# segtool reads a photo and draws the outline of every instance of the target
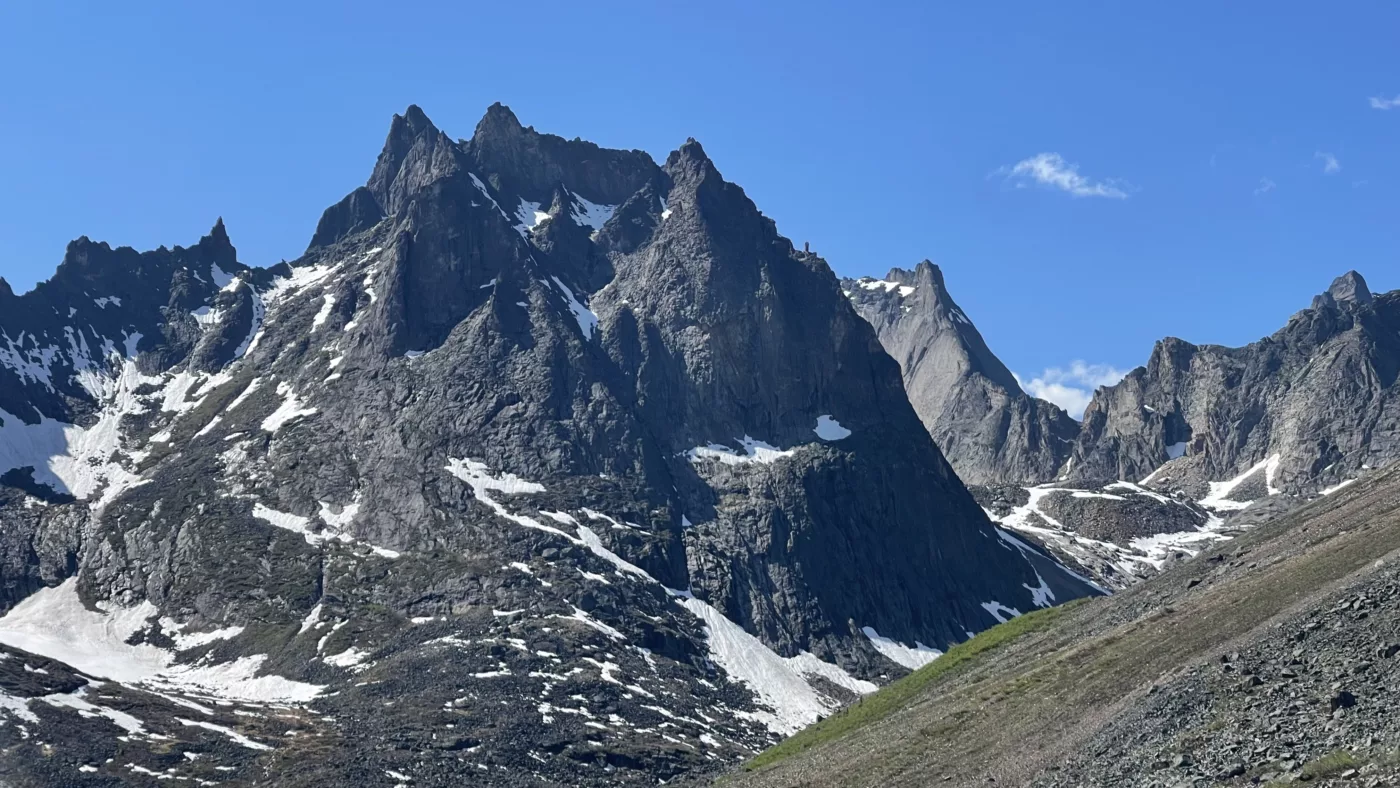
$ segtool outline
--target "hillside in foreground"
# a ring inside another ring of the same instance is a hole
[[[923,669],[764,753],[723,784],[730,786],[1018,785],[1039,788],[1078,786],[1167,786],[1308,784],[1394,785],[1400,777],[1399,720],[1392,712],[1400,695],[1400,470],[1392,469],[1327,496],[1119,594],[1041,613],[990,630]]]

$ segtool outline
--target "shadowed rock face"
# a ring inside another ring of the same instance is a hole
[[[1014,376],[988,348],[979,332],[947,291],[940,269],[926,260],[911,271],[895,268],[883,279],[843,280],[842,285],[858,312],[874,326],[886,350],[900,363],[909,400],[961,479],[970,484],[1014,482],[1037,483],[1054,480],[1068,455],[1079,425],[1060,408],[1023,393]]]
[[[368,183],[325,212],[302,259],[270,270],[241,266],[221,224],[194,248],[144,253],[78,241],[54,280],[21,297],[0,289],[0,376],[0,458],[8,497],[0,498],[2,644],[40,649],[86,676],[109,671],[32,634],[57,619],[127,661],[117,683],[160,740],[92,735],[57,762],[76,783],[156,773],[242,784],[273,768],[291,784],[368,784],[401,773],[424,785],[480,777],[501,785],[640,785],[716,769],[905,670],[920,644],[942,649],[1016,611],[1092,592],[1041,552],[1002,537],[943,459],[906,397],[899,370],[820,258],[796,251],[692,139],[657,166],[648,156],[538,133],[497,104],[468,141],[452,141],[415,106],[396,118]],[[188,700],[246,703],[249,717],[205,719],[272,747],[260,759],[182,756],[207,744],[148,689]],[[73,721],[45,710],[24,732],[46,738]],[[273,699],[301,715],[297,737],[268,720]],[[217,686],[191,685],[191,664],[219,671]],[[0,748],[23,740],[18,725],[4,725]]]

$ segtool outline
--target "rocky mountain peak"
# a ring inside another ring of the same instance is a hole
[[[988,347],[983,337],[947,290],[941,269],[926,259],[912,269],[892,268],[885,279],[844,280],[841,286],[862,317],[875,326],[883,347],[900,363],[909,397],[920,417],[961,478],[972,484],[1009,481],[1044,481],[1054,479],[1078,425],[1055,405],[1026,396],[1013,374]]]
[[[475,128],[473,134],[473,139],[479,142],[493,138],[499,139],[517,136],[526,131],[513,111],[507,106],[499,102],[494,102],[488,109]]]
[[[673,177],[689,172],[697,173],[714,170],[714,166],[700,142],[693,137],[687,139],[684,143],[670,154],[664,166],[664,170]]]
[[[209,233],[199,241],[198,248],[202,255],[226,269],[230,269],[237,264],[237,254],[225,227],[223,219],[219,217]]]
[[[1338,303],[1351,303],[1366,304],[1371,302],[1373,297],[1362,275],[1353,269],[1334,279],[1326,292]]]
[[[425,113],[415,105],[411,105],[403,115],[394,115],[385,143],[366,187],[375,198],[382,213],[388,215],[398,211],[410,195],[432,182],[461,169],[456,145],[428,119]]]
[[[891,268],[886,276],[885,280],[916,287],[925,286],[946,299],[947,293],[942,271],[938,266],[926,259],[918,263],[913,270],[896,267]]]

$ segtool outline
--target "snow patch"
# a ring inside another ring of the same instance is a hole
[[[604,225],[613,215],[617,207],[613,205],[603,205],[589,201],[576,193],[571,193],[572,199],[571,216],[575,222],[581,226],[590,227],[595,233],[601,230]]]
[[[912,647],[880,635],[874,628],[867,626],[861,629],[877,651],[895,663],[911,670],[916,670],[942,656],[943,652],[916,641]]]
[[[591,339],[599,323],[599,319],[597,315],[575,297],[573,291],[569,288],[556,276],[550,277],[557,287],[562,291],[571,312],[575,318],[586,341]]]
[[[1000,623],[1004,623],[1015,617],[1019,617],[1021,614],[1018,610],[1006,606],[995,601],[981,603],[982,607]]]
[[[182,718],[176,718],[181,724],[190,727],[199,727],[222,734],[238,744],[252,750],[265,751],[274,749],[269,745],[254,741],[239,733],[229,728],[208,722],[190,720]]]
[[[809,653],[785,660],[709,604],[687,593],[673,591],[676,601],[700,619],[705,626],[711,659],[733,679],[746,685],[757,697],[758,702],[768,709],[752,714],[740,714],[765,724],[773,733],[789,735],[838,709],[840,702],[817,693],[806,678],[807,674],[838,679],[835,683],[862,694],[874,692],[875,685],[852,678],[838,667],[822,663]]]
[[[914,286],[903,285],[897,282],[867,278],[864,278],[856,283],[862,288],[868,290],[877,290],[882,289],[887,293],[893,292],[897,291],[900,297],[906,297],[914,292],[915,288]]]
[[[1326,496],[1336,492],[1352,484],[1357,481],[1355,478],[1351,478],[1342,481],[1335,485],[1323,489],[1318,493],[1323,496]]]
[[[330,315],[336,301],[336,296],[332,293],[327,292],[323,296],[323,302],[321,307],[313,319],[312,330],[314,331],[326,322]]]
[[[317,413],[316,407],[302,408],[298,399],[288,383],[283,382],[278,384],[277,393],[285,398],[275,411],[264,419],[261,425],[263,430],[269,432],[275,432],[287,423],[295,419]]]
[[[713,443],[688,450],[685,455],[693,462],[709,459],[717,460],[724,464],[733,465],[756,463],[769,464],[794,454],[794,450],[780,450],[768,443],[746,435],[736,440],[740,443],[742,452],[722,444]]]
[[[543,222],[550,219],[549,213],[540,210],[541,206],[539,202],[528,201],[522,198],[515,214],[517,220],[516,229],[523,236]]]
[[[843,426],[830,415],[823,415],[818,417],[817,423],[814,431],[820,439],[827,441],[834,441],[843,439],[850,436],[852,432]]]
[[[1198,502],[1201,506],[1220,511],[1232,511],[1245,509],[1254,502],[1229,500],[1227,496],[1251,476],[1262,471],[1265,475],[1266,487],[1268,495],[1274,495],[1281,492],[1272,485],[1281,458],[1279,454],[1274,454],[1256,464],[1232,479],[1222,482],[1209,482],[1209,494]]]
[[[174,652],[143,643],[132,645],[125,642],[148,625],[158,612],[148,600],[131,607],[99,604],[99,610],[89,610],[78,597],[76,577],[56,587],[42,589],[28,597],[0,619],[0,643],[63,662],[84,674],[151,688],[251,702],[307,702],[318,696],[325,688],[272,675],[257,676],[266,655],[248,656],[226,664],[178,665]]]

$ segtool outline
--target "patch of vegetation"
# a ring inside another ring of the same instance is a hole
[[[1303,765],[1301,774],[1310,779],[1315,779],[1337,775],[1349,769],[1357,768],[1363,764],[1347,750],[1336,750],[1321,758]]]
[[[936,680],[968,664],[980,656],[1005,645],[1027,634],[1047,628],[1067,611],[1086,600],[1080,599],[1060,606],[1034,611],[993,627],[952,648],[931,663],[846,707],[759,754],[744,766],[747,771],[766,767],[813,747],[837,739],[887,716],[908,704]],[[939,725],[923,731],[926,735],[938,735]]]

